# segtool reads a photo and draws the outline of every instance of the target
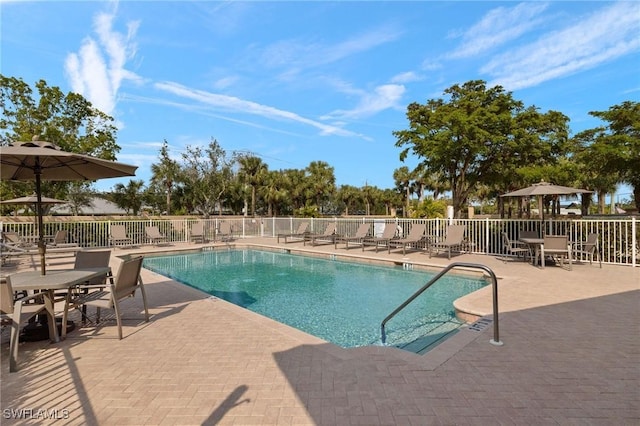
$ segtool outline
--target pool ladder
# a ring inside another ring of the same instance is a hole
[[[386,323],[432,285],[445,275],[449,271],[457,267],[483,270],[488,273],[492,280],[493,306],[493,339],[490,340],[490,343],[497,346],[502,346],[504,342],[500,342],[499,335],[498,306],[498,292],[497,279],[495,273],[487,266],[479,264],[459,262],[455,262],[450,264],[428,282],[398,307],[381,322],[381,338],[382,344],[386,344]]]

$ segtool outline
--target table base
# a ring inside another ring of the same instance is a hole
[[[49,333],[47,315],[41,315],[39,320],[28,324],[22,329],[19,338],[19,342],[30,342],[41,341],[50,339]],[[56,318],[56,323],[58,330],[58,336],[62,334],[62,318]],[[67,334],[75,329],[75,323],[72,321],[67,321]]]

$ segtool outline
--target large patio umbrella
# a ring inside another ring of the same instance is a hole
[[[1,200],[0,204],[5,205],[26,205],[30,206],[35,213],[37,210],[37,195],[33,193],[33,195],[6,200]],[[41,202],[43,205],[62,204],[68,203],[66,201],[57,199],[41,196]],[[37,214],[34,220],[37,228]]]
[[[45,257],[46,249],[43,230],[41,181],[83,181],[117,177],[134,176],[137,167],[121,163],[97,158],[86,155],[63,151],[57,146],[49,142],[37,140],[35,136],[31,142],[20,142],[0,147],[0,178],[4,180],[35,181],[36,199],[36,212],[38,220],[38,246],[41,259],[41,274],[46,275]]]
[[[576,188],[562,186],[543,181],[541,181],[530,186],[511,192],[501,195],[501,197],[532,197],[534,196],[538,198],[539,212],[540,216],[543,217],[542,198],[546,195],[569,195],[581,193],[591,193],[592,191]]]

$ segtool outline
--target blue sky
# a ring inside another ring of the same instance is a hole
[[[337,185],[393,187],[393,170],[404,165],[414,167],[416,159],[400,162],[392,131],[407,129],[406,105],[442,97],[445,88],[478,78],[503,87],[528,106],[560,111],[570,117],[573,133],[601,124],[587,113],[640,97],[640,2],[483,2],[358,1],[342,2],[84,1],[1,1],[1,68],[3,75],[23,78],[32,87],[39,78],[66,91],[77,91],[118,122],[119,161],[139,165],[137,177],[147,181],[164,139],[177,160],[187,146],[206,145],[214,137],[226,151],[249,151],[261,157],[272,170],[306,167],[311,161],[325,161],[335,168]],[[119,180],[98,181],[98,189],[109,189]]]

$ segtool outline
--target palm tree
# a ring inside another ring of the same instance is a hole
[[[321,214],[323,211],[323,201],[331,194],[335,191],[335,183],[334,168],[324,161],[312,161],[307,168],[308,176],[310,180],[310,189],[312,193],[310,198],[314,198]]]
[[[171,199],[174,183],[177,179],[180,168],[177,162],[169,157],[168,143],[165,139],[159,153],[160,158],[160,162],[151,165],[152,176],[151,181],[159,184],[165,188],[166,192],[166,209],[167,215],[171,215]]]
[[[238,162],[240,165],[240,169],[239,173],[241,181],[250,186],[251,188],[251,215],[255,217],[256,207],[256,193],[257,187],[262,181],[268,169],[268,167],[259,157],[251,155],[243,155],[238,158]]]
[[[404,191],[406,195],[405,200],[405,208],[403,213],[403,217],[408,217],[409,210],[410,204],[411,190],[411,186],[412,174],[406,166],[402,166],[394,171],[393,176],[396,186],[400,191]]]

